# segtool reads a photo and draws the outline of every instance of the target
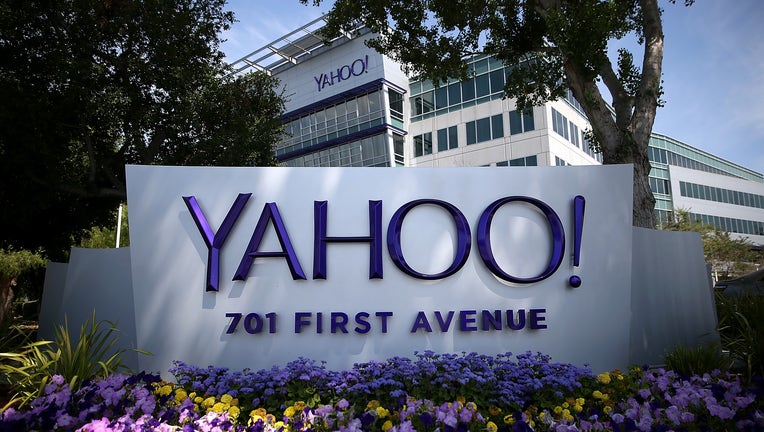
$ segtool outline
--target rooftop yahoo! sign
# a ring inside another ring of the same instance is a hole
[[[322,91],[325,87],[330,86],[348,79],[368,73],[369,61],[369,56],[368,55],[356,59],[350,63],[340,66],[333,70],[314,76],[314,80],[317,86],[317,91]]]
[[[135,306],[138,343],[155,354],[142,368],[161,369],[174,359],[233,367],[265,367],[303,355],[328,362],[329,367],[348,367],[354,362],[397,355],[411,355],[420,350],[497,352],[537,350],[551,354],[559,361],[592,362],[591,352],[609,367],[627,362],[631,244],[631,171],[628,167],[400,169],[336,168],[194,168],[129,166],[127,171]]]

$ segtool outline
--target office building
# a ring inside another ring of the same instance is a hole
[[[584,134],[590,126],[578,102],[571,96],[523,111],[517,109],[513,100],[502,98],[506,65],[490,56],[476,55],[469,60],[470,79],[463,82],[452,80],[436,88],[432,82],[406,76],[398,63],[366,46],[363,41],[374,36],[367,31],[340,37],[328,44],[316,33],[325,22],[319,18],[232,63],[236,74],[256,69],[278,77],[288,98],[284,118],[286,135],[275,150],[277,159],[286,166],[366,166],[370,167],[465,166],[499,167],[589,165],[602,163],[601,156],[591,150]],[[652,164],[650,184],[656,199],[655,211],[659,223],[669,219],[674,208],[686,209],[696,218],[760,245],[764,244],[764,176],[655,131],[650,140],[649,156]]]

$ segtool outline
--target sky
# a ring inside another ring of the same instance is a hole
[[[653,130],[760,173],[764,173],[764,0],[697,0],[691,7],[685,7],[683,0],[674,5],[665,0],[658,0],[663,9],[665,44],[663,71],[665,107],[659,108]],[[319,17],[330,8],[331,2],[316,7],[303,5],[297,0],[229,0],[228,8],[234,12],[238,21],[222,37],[227,40],[220,46],[228,61],[232,62]]]

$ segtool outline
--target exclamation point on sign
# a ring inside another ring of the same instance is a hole
[[[573,267],[579,267],[582,236],[584,218],[585,208],[585,198],[579,195],[574,198],[574,221],[575,225],[574,240],[574,246]],[[578,275],[572,275],[569,279],[569,283],[572,287],[577,288],[581,285],[582,281]]]

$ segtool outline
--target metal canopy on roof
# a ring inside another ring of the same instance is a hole
[[[242,73],[251,68],[271,74],[278,68],[286,64],[297,64],[303,57],[328,44],[318,32],[326,23],[325,15],[258,49],[231,63],[233,69],[232,74]],[[344,34],[343,36],[330,40],[329,44],[344,37],[349,39],[352,35]]]

